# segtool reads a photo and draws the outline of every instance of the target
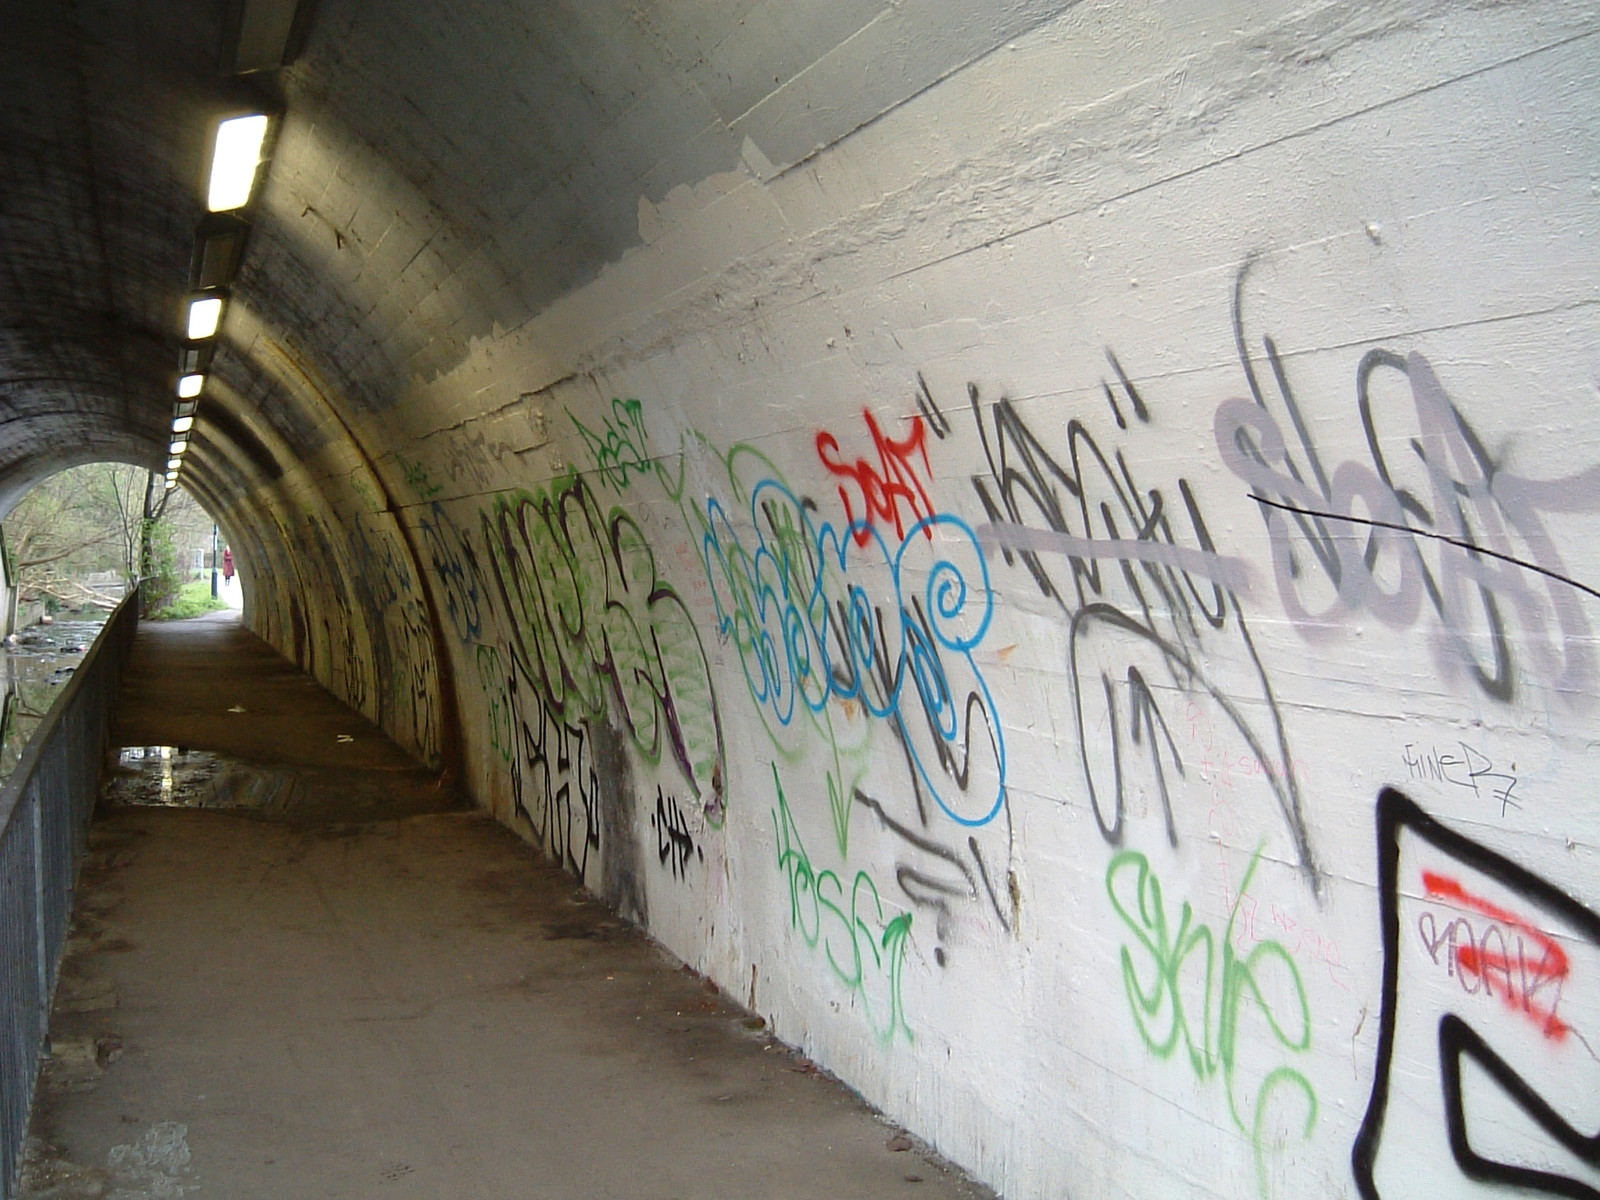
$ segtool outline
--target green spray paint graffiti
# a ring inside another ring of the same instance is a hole
[[[1106,874],[1107,893],[1118,916],[1138,945],[1121,947],[1122,978],[1134,1023],[1145,1046],[1161,1060],[1172,1059],[1180,1051],[1199,1081],[1222,1077],[1232,1121],[1251,1141],[1261,1194],[1270,1195],[1270,1158],[1283,1151],[1283,1139],[1272,1136],[1270,1128],[1277,1092],[1298,1092],[1306,1113],[1300,1138],[1309,1137],[1318,1113],[1317,1095],[1307,1077],[1283,1064],[1261,1072],[1251,1101],[1241,1052],[1241,1023],[1247,1012],[1258,1013],[1257,1030],[1283,1050],[1304,1054],[1311,1046],[1311,1023],[1306,990],[1292,956],[1278,941],[1262,941],[1241,957],[1233,944],[1239,907],[1259,862],[1259,852],[1251,863],[1220,937],[1197,919],[1189,902],[1183,902],[1175,926],[1164,901],[1161,885],[1144,854],[1126,850],[1112,858]]]
[[[763,450],[744,442],[721,446],[697,431],[681,432],[675,449],[652,454],[640,400],[616,398],[607,417],[588,424],[570,409],[567,415],[584,438],[597,487],[636,490],[648,473],[679,513],[686,535],[660,549],[705,576],[699,603],[712,609],[718,641],[736,653],[752,704],[778,761],[825,776],[834,845],[847,858],[857,808],[877,814],[876,830],[899,839],[895,877],[907,900],[931,913],[943,929],[956,906],[988,902],[1002,928],[1013,928],[1016,913],[1009,895],[1010,819],[1005,805],[1002,727],[967,641],[990,606],[981,561],[961,554],[960,521],[945,515],[930,516],[890,545],[871,524],[826,517]]]
[[[724,753],[721,725],[706,657],[690,614],[675,589],[659,575],[655,556],[641,527],[620,507],[602,515],[591,488],[574,476],[537,493],[503,493],[481,515],[481,530],[499,613],[507,632],[509,656],[554,716],[570,724],[606,717],[608,704],[640,753],[653,764],[669,756],[705,803],[708,820],[721,825]]]
[[[419,499],[430,499],[443,491],[442,485],[433,484],[427,467],[419,462],[410,462],[402,456],[396,455],[396,461],[403,468],[405,480]]]
[[[592,459],[596,473],[605,484],[620,493],[629,487],[632,476],[649,474],[654,469],[646,451],[647,441],[642,418],[642,403],[637,399],[613,398],[612,403],[612,416],[602,418],[602,430],[593,430],[568,409],[568,416],[584,441]]]
[[[502,762],[511,763],[513,754],[515,726],[511,705],[506,694],[507,670],[496,647],[479,644],[476,648],[475,660],[480,691],[487,697],[491,747]]]
[[[912,915],[904,912],[885,922],[884,907],[875,883],[865,871],[857,871],[847,894],[840,876],[832,870],[817,871],[803,846],[775,766],[773,772],[779,807],[772,811],[778,850],[777,866],[788,877],[791,924],[813,950],[820,946],[837,981],[859,997],[866,1021],[880,1042],[888,1044],[899,1034],[909,1043],[914,1038],[904,1016],[902,982]]]
[[[717,536],[704,505],[687,498],[685,487],[686,461],[692,456],[713,467],[710,474],[738,507],[746,504],[760,481],[779,476],[777,466],[760,450],[740,442],[724,450],[695,430],[684,433],[678,449],[662,455],[650,455],[640,400],[613,398],[610,415],[593,427],[568,408],[567,416],[583,438],[592,464],[592,477],[618,494],[632,488],[641,477],[651,474],[670,502],[676,505],[688,537],[681,558],[692,561],[703,577],[719,614],[719,636],[733,644],[743,663],[762,650],[741,631],[758,627],[755,598],[740,586],[745,573],[731,570],[717,550]],[[835,834],[841,855],[847,852],[852,795],[862,779],[871,741],[871,727],[860,704],[803,710],[803,718],[788,726],[773,719],[769,711],[757,702],[755,708],[777,757],[794,766],[824,747]],[[720,615],[733,609],[747,619],[727,622]],[[797,541],[790,548],[799,557],[811,552]],[[773,510],[768,519],[779,520],[784,515]]]

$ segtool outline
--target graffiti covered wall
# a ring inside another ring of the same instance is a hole
[[[594,280],[415,388],[413,438],[379,458],[446,630],[468,784],[482,803],[832,1071],[1010,1197],[1600,1195],[1600,805],[1594,804],[1600,605],[1599,240],[1600,18],[1573,5],[1332,5],[1195,15],[1184,6],[1077,5],[788,171],[759,170],[759,148],[720,186],[640,217],[642,243]],[[381,558],[354,529],[316,531],[330,561]],[[372,686],[409,686],[400,650]],[[400,613],[402,587],[368,605]]]

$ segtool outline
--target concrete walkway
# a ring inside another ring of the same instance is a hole
[[[123,745],[190,748],[129,761],[109,786],[80,891],[78,926],[53,1015],[54,1056],[38,1103],[31,1196],[153,1200],[190,1195],[241,1200],[335,1198],[660,1200],[981,1196],[762,1030],[759,1023],[588,899],[500,825],[457,806],[397,749],[237,625],[231,614],[141,629],[117,727]]]

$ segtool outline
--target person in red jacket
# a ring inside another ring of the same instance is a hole
[[[225,583],[231,583],[234,575],[234,562],[230,547],[223,550],[222,567],[224,579]]]

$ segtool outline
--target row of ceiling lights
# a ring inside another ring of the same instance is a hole
[[[265,153],[269,119],[265,114],[251,113],[220,121],[213,144],[206,201],[208,215],[198,225],[185,314],[185,343],[181,352],[165,486],[169,490],[176,487],[209,369],[228,296],[227,290],[238,270],[249,225],[239,213],[249,205]]]

